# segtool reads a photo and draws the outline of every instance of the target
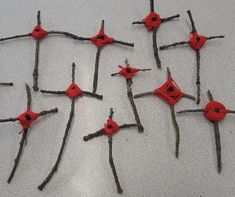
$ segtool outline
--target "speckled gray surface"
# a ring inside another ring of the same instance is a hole
[[[0,142],[0,197],[79,197],[103,197],[118,196],[108,160],[108,143],[105,137],[95,139],[87,143],[83,142],[82,137],[102,127],[108,115],[110,105],[115,109],[115,118],[119,123],[135,121],[126,94],[126,83],[121,77],[111,78],[110,74],[118,70],[116,66],[122,63],[127,56],[131,65],[152,68],[151,73],[139,73],[134,80],[133,91],[137,93],[155,88],[166,80],[166,66],[170,67],[174,78],[183,90],[191,94],[195,94],[195,55],[189,48],[185,47],[160,52],[164,70],[158,71],[153,58],[151,34],[144,27],[131,25],[131,22],[143,18],[148,12],[150,3],[146,0],[79,0],[52,0],[48,1],[24,0],[19,1],[1,0],[0,15],[1,37],[30,32],[36,21],[37,9],[41,10],[43,27],[49,30],[65,30],[83,36],[92,36],[98,31],[101,19],[105,19],[106,32],[118,39],[135,43],[134,50],[120,46],[108,46],[101,52],[100,67],[100,80],[97,92],[104,95],[103,102],[88,97],[76,100],[75,116],[61,163],[57,172],[44,191],[40,192],[37,187],[49,172],[57,156],[70,110],[70,101],[65,97],[48,96],[33,92],[33,110],[38,111],[58,106],[59,113],[40,120],[32,126],[24,152],[12,183],[8,185],[6,181],[13,164],[18,149],[20,137],[17,133],[21,129],[17,123],[1,123]],[[114,160],[124,192],[121,196],[136,197],[200,197],[231,197],[235,195],[235,142],[235,117],[230,115],[220,124],[221,132],[223,169],[221,176],[217,174],[214,137],[212,124],[199,115],[177,116],[181,131],[180,156],[178,160],[174,158],[175,135],[171,121],[169,107],[157,98],[150,97],[137,100],[136,103],[146,132],[140,135],[135,129],[123,130],[114,136],[113,145]],[[234,11],[235,1],[231,0],[197,0],[157,0],[155,7],[162,17],[180,13],[180,19],[164,24],[159,31],[158,36],[159,45],[187,39],[190,26],[186,10],[191,9],[198,31],[207,35],[225,34],[227,39],[208,42],[201,54],[202,107],[207,101],[206,91],[210,88],[215,98],[235,110],[235,96],[234,87],[235,81],[234,30]],[[61,37],[50,37],[42,41],[40,54],[39,83],[42,89],[64,89],[69,85],[72,61],[77,64],[76,81],[84,90],[91,90],[96,49],[92,44],[79,42]],[[26,105],[25,82],[32,84],[32,74],[34,59],[35,42],[29,39],[0,43],[0,81],[14,81],[14,88],[0,88],[1,97],[0,102],[1,118],[14,117],[23,111]],[[196,108],[196,104],[183,98],[175,109]]]

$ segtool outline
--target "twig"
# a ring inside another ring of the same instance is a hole
[[[117,192],[119,193],[123,193],[123,191],[119,182],[118,176],[116,170],[113,159],[112,152],[112,136],[109,136],[108,140],[109,146],[109,161],[114,177],[117,188]]]
[[[154,12],[154,0],[150,0],[150,8],[151,12]]]
[[[190,99],[195,101],[196,99],[194,96],[184,93],[183,97]]]
[[[179,114],[181,113],[185,113],[198,112],[203,112],[206,110],[202,109],[187,109],[189,110],[184,110],[176,112]]]
[[[207,92],[209,101],[215,100],[214,99],[209,89]]]
[[[75,68],[76,66],[74,62],[72,65],[72,82],[75,82]]]
[[[147,92],[146,92],[134,95],[134,98],[138,98],[150,95],[151,95],[155,94],[151,91]]]
[[[43,93],[55,94],[60,95],[64,95],[67,93],[64,91],[56,91],[44,90],[40,90],[42,94]]]
[[[80,37],[74,34],[64,31],[48,31],[48,34],[53,35],[63,35],[67,37],[69,37],[75,40],[86,41],[90,41],[90,38],[82,37]]]
[[[104,129],[100,129],[100,130],[94,133],[90,134],[88,134],[88,135],[83,137],[83,140],[86,141],[93,139],[93,138],[105,135],[104,131],[102,130]]]
[[[217,36],[214,36],[206,37],[207,40],[217,39],[221,38],[225,38],[225,36],[221,35]]]
[[[194,21],[193,20],[192,15],[190,10],[187,11],[187,12],[189,16],[192,28],[192,33],[196,32],[197,31],[195,25]]]
[[[221,149],[220,134],[218,122],[213,122],[214,128],[215,139],[216,145],[217,161],[217,165],[219,175],[220,174],[222,169],[221,154]]]
[[[58,112],[58,108],[54,108],[54,109],[42,111],[39,113],[39,116],[43,116],[51,113],[57,113]]]
[[[140,24],[145,24],[145,22],[143,21],[135,21],[131,23],[133,24],[131,25]]]
[[[101,47],[97,47],[97,50],[95,62],[95,68],[94,75],[93,84],[93,88],[92,93],[96,93],[97,89],[98,81],[98,77],[99,65],[99,61],[101,49]]]
[[[131,85],[132,87],[132,79],[126,79],[127,87],[127,95],[129,99],[130,103],[132,107],[136,122],[137,122],[138,126],[138,130],[141,134],[144,130],[144,128],[141,123],[139,116],[134,100]]]
[[[38,188],[41,192],[45,186],[51,179],[54,173],[56,172],[61,159],[64,149],[70,128],[74,115],[74,106],[75,102],[76,101],[72,100],[71,107],[71,109],[68,122],[67,123],[63,139],[61,147],[55,164],[54,165],[51,171],[44,181],[38,186]]]
[[[114,114],[113,108],[110,108],[110,113],[109,118],[112,119],[113,118],[113,114]]]
[[[200,102],[200,90],[201,92],[200,87],[200,52],[199,50],[195,50],[196,55],[197,69],[197,76],[196,80],[197,90],[197,98],[196,103],[199,104]]]
[[[24,34],[12,36],[4,38],[0,38],[0,42],[3,41],[15,39],[20,38],[31,37],[31,33],[26,33],[28,34]]]
[[[159,48],[161,50],[168,49],[168,48],[182,45],[186,45],[187,44],[188,46],[188,41],[184,41],[180,42],[176,42],[172,44],[168,45],[164,45]]]
[[[24,129],[24,131],[22,135],[21,141],[20,142],[20,146],[16,157],[14,161],[14,165],[9,177],[7,181],[9,183],[11,182],[12,178],[13,178],[17,167],[19,163],[20,157],[22,153],[24,144],[24,142],[26,139],[27,134],[28,130],[29,129]]]
[[[40,9],[37,14],[37,25],[41,25],[41,20],[40,13]]]
[[[175,148],[175,157],[178,158],[179,154],[179,149],[180,137],[180,133],[178,124],[176,120],[174,105],[169,105],[170,107],[172,120],[175,130],[176,139]]]
[[[167,22],[173,19],[178,18],[181,16],[178,14],[176,15],[174,15],[166,18],[162,18],[161,21],[162,22]]]
[[[10,118],[6,119],[0,119],[0,122],[13,122],[18,121],[18,118]]]
[[[101,95],[93,93],[87,91],[83,91],[83,94],[86,96],[88,96],[96,98],[102,100],[103,99],[103,95]]]
[[[27,109],[28,111],[31,107],[31,94],[30,90],[29,85],[25,84],[27,96]]]
[[[39,59],[40,43],[40,39],[36,39],[36,43],[35,58],[35,62],[33,74],[33,78],[34,80],[33,84],[33,88],[36,92],[37,91],[39,90],[38,85],[38,71]]]
[[[157,43],[156,39],[157,35],[157,28],[154,27],[153,30],[152,38],[153,40],[153,46],[154,54],[156,62],[158,68],[161,69],[161,63],[158,51]]]
[[[132,47],[134,47],[134,43],[130,43],[117,40],[114,40],[113,43],[114,43],[127,46]]]
[[[3,86],[13,86],[13,83],[11,82],[7,83],[5,82],[1,82],[0,85]]]
[[[120,129],[124,128],[128,128],[137,127],[139,125],[135,124],[124,124],[119,126]]]

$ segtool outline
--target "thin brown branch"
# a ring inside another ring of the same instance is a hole
[[[186,98],[190,99],[194,101],[197,99],[193,96],[185,93],[184,93],[183,97]]]
[[[31,33],[26,33],[28,34],[24,34],[12,36],[3,38],[0,38],[0,42],[3,41],[5,41],[15,39],[29,37],[31,37]]]
[[[174,15],[166,18],[162,18],[161,21],[162,22],[167,22],[173,19],[178,18],[181,16],[178,14],[176,15]]]
[[[155,93],[151,91],[148,92],[144,92],[139,94],[134,95],[134,98],[138,98],[146,96],[152,95]]]
[[[27,109],[28,111],[31,107],[31,99],[32,101],[30,89],[28,84],[25,84],[27,96]]]
[[[216,145],[217,161],[217,165],[218,173],[220,174],[222,169],[221,154],[221,149],[220,134],[218,122],[213,122],[214,127],[215,141]]]
[[[120,129],[127,128],[138,127],[138,125],[133,123],[134,124],[123,124],[119,126]]]
[[[44,90],[40,90],[42,94],[43,93],[54,94],[60,95],[64,95],[67,93],[64,91],[58,91]]]
[[[10,118],[6,119],[0,119],[0,122],[13,122],[18,121],[18,118]]]
[[[185,113],[198,112],[203,112],[206,110],[202,109],[188,109],[186,110],[182,110],[177,112],[178,114]]]
[[[68,122],[67,123],[63,139],[61,147],[55,164],[54,165],[51,171],[44,181],[38,186],[38,188],[41,192],[42,191],[46,184],[50,181],[54,174],[56,172],[60,162],[65,146],[66,142],[69,132],[74,115],[74,108],[75,102],[76,101],[72,100],[71,107],[71,109]]]
[[[192,29],[192,33],[196,32],[197,31],[195,25],[195,23],[194,23],[192,15],[190,10],[187,11],[187,12],[190,19]]]
[[[180,132],[178,124],[176,119],[174,105],[169,105],[170,107],[172,120],[175,130],[176,139],[175,148],[175,157],[178,158],[179,156],[179,152],[180,136]]]
[[[109,146],[109,161],[114,177],[117,188],[117,192],[119,193],[123,193],[123,191],[120,184],[116,170],[113,159],[112,152],[112,136],[109,136],[108,140]]]
[[[157,28],[154,27],[153,30],[152,35],[153,45],[154,55],[156,62],[158,68],[161,69],[161,62],[158,51],[157,40],[156,41],[157,37],[156,39],[157,35]]]
[[[101,47],[97,47],[96,57],[95,62],[95,68],[93,82],[93,88],[92,93],[96,93],[98,84],[98,80],[99,66],[100,53],[102,48]]]
[[[75,40],[85,41],[89,41],[92,39],[84,37],[80,37],[74,34],[64,31],[49,31],[48,34],[53,35],[63,35],[67,37],[69,37]]]
[[[145,24],[145,21],[136,21],[132,22],[132,25],[139,24]]]
[[[217,39],[224,38],[226,37],[222,35],[218,35],[220,36],[210,36],[205,38],[208,40]]]
[[[83,137],[83,140],[86,141],[93,139],[93,138],[105,135],[105,131],[104,133],[103,129],[100,129],[100,130],[94,133],[90,134],[88,134],[88,135]]]
[[[83,94],[86,96],[88,96],[96,98],[102,100],[103,99],[103,95],[101,95],[93,93],[87,91],[83,91]]]
[[[200,82],[200,52],[199,50],[195,50],[196,56],[197,73],[196,81],[197,91],[197,98],[196,103],[199,104],[201,99],[200,98],[201,91]]]
[[[132,90],[132,79],[128,79],[126,80],[127,86],[127,95],[129,99],[130,103],[132,107],[133,112],[135,117],[136,122],[138,126],[138,130],[141,134],[144,130],[144,128],[141,123],[137,109],[137,108],[134,101]]]
[[[33,88],[36,92],[37,91],[39,90],[38,85],[38,72],[39,60],[40,44],[40,39],[36,39],[36,43],[35,58],[35,63],[33,73],[33,81],[34,79],[33,84]]]
[[[114,40],[113,43],[114,43],[127,46],[132,47],[134,47],[134,43],[130,43],[117,40]]]
[[[51,113],[57,113],[58,112],[58,108],[53,108],[55,109],[45,110],[40,112],[39,115],[39,116],[43,116]]]
[[[24,143],[25,142],[28,130],[29,129],[24,129],[24,131],[22,135],[21,141],[20,142],[20,146],[16,157],[14,161],[14,165],[9,177],[7,181],[9,184],[13,178],[17,167],[19,163],[20,157],[22,153],[23,149]]]
[[[188,41],[184,41],[180,42],[176,42],[168,45],[164,45],[159,48],[160,50],[164,50],[169,48],[172,47],[186,45],[188,45]]]
[[[13,86],[13,83],[12,82],[6,83],[8,82],[1,82],[0,85],[3,86]]]

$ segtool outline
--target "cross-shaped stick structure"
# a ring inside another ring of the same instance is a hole
[[[126,62],[126,67],[124,67],[120,65],[119,64],[119,68],[121,68],[121,70],[119,72],[111,74],[111,76],[121,75],[125,77],[127,86],[127,95],[129,99],[130,103],[132,107],[136,122],[138,126],[138,130],[140,133],[144,131],[144,128],[141,123],[137,109],[136,105],[135,104],[132,90],[132,86],[133,82],[132,79],[137,72],[142,71],[149,71],[152,69],[138,69],[130,66],[127,59],[126,58],[125,64]]]
[[[179,18],[180,15],[179,14],[165,18],[161,18],[159,14],[158,13],[154,11],[154,0],[150,0],[150,13],[148,14],[146,18],[141,21],[136,21],[132,23],[133,25],[138,24],[144,24],[148,31],[152,31],[153,48],[154,54],[154,55],[156,62],[158,68],[161,69],[161,61],[159,55],[157,41],[157,32],[161,25],[161,24],[172,20],[172,19]]]
[[[219,174],[220,174],[222,169],[221,154],[221,147],[220,136],[219,125],[218,123],[224,119],[226,117],[227,113],[231,113],[234,114],[235,112],[234,110],[232,110],[226,109],[226,108],[222,103],[215,101],[210,91],[208,89],[208,95],[209,101],[203,109],[189,109],[176,112],[179,114],[186,113],[199,113],[197,112],[203,113],[206,119],[213,123],[214,129],[215,138],[217,157],[217,169]]]
[[[192,30],[190,34],[190,38],[189,41],[176,42],[172,44],[168,45],[164,45],[160,47],[160,50],[169,49],[167,48],[178,46],[187,45],[189,46],[195,51],[196,55],[197,76],[196,78],[197,94],[197,99],[196,101],[198,105],[200,102],[200,93],[201,89],[200,84],[200,51],[206,42],[206,41],[219,38],[223,38],[226,37],[221,35],[217,36],[211,36],[207,37],[205,36],[199,35],[196,29],[194,21],[190,10],[187,11],[187,12],[189,16],[192,28]]]
[[[169,68],[167,68],[168,79],[167,80],[161,87],[157,88],[153,91],[150,91],[134,95],[134,98],[138,98],[150,95],[153,95],[158,97],[163,100],[169,105],[171,112],[172,121],[175,129],[176,138],[175,151],[175,157],[178,158],[179,154],[180,133],[179,127],[177,121],[176,122],[175,110],[174,105],[183,97],[189,99],[194,100],[196,99],[192,96],[181,91],[180,89],[171,76],[171,74]]]
[[[123,193],[123,190],[120,184],[116,170],[113,159],[112,152],[112,145],[113,137],[111,137],[121,129],[128,128],[136,127],[139,125],[135,124],[126,124],[118,125],[113,119],[113,110],[111,107],[109,118],[103,128],[94,133],[90,134],[89,134],[83,138],[85,142],[99,136],[107,135],[108,136],[109,150],[109,161],[113,174],[117,188],[117,192],[119,193]]]
[[[60,150],[56,161],[51,171],[46,178],[38,187],[39,190],[43,190],[43,189],[45,186],[51,179],[55,172],[56,172],[60,162],[65,146],[68,135],[74,115],[74,112],[75,100],[79,98],[79,97],[86,96],[95,98],[101,100],[104,98],[102,97],[104,96],[93,93],[86,91],[84,91],[78,87],[78,86],[75,82],[75,68],[76,66],[74,62],[72,65],[72,82],[68,88],[69,89],[61,91],[41,90],[42,93],[46,93],[51,94],[68,96],[69,99],[71,99],[71,109],[68,121],[66,127]]]
[[[47,31],[41,27],[41,22],[40,11],[38,11],[37,16],[37,24],[34,28],[32,32],[24,34],[18,35],[2,38],[0,38],[0,42],[1,42],[14,39],[21,39],[27,37],[31,37],[35,39],[36,43],[35,57],[35,61],[33,73],[33,88],[36,92],[37,91],[39,90],[38,83],[38,75],[39,59],[40,43],[42,39],[49,35],[62,35],[72,39],[84,41],[82,40],[89,40],[89,38],[83,38],[71,33],[64,31]]]
[[[90,40],[93,44],[97,46],[97,49],[95,61],[95,66],[93,82],[93,88],[92,92],[95,93],[96,93],[98,84],[98,79],[99,65],[99,61],[100,57],[101,49],[108,44],[118,44],[127,46],[132,47],[134,47],[134,43],[131,43],[120,41],[106,35],[104,29],[104,20],[102,20],[100,29],[97,35],[94,36],[87,39],[88,40]]]
[[[20,157],[22,153],[24,145],[24,141],[26,145],[27,135],[28,131],[33,121],[40,117],[51,113],[55,113],[58,112],[58,109],[56,108],[50,110],[42,111],[38,113],[31,111],[31,94],[29,86],[26,84],[27,102],[27,108],[25,112],[21,114],[17,117],[16,118],[0,119],[0,122],[14,122],[19,121],[23,129],[22,130],[19,134],[22,134],[20,145],[17,156],[14,161],[14,165],[7,182],[10,183],[13,178],[17,167],[19,163]]]

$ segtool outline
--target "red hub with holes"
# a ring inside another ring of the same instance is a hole
[[[114,40],[113,38],[109,37],[104,33],[104,29],[101,29],[97,35],[91,38],[90,38],[93,43],[97,46],[99,47],[103,47],[108,44],[113,42]]]
[[[36,25],[36,26],[33,30],[31,34],[33,37],[37,39],[41,39],[47,36],[48,34],[49,33],[40,26],[42,25]]]
[[[79,88],[77,84],[73,82],[66,91],[66,95],[72,99],[74,99],[80,96],[83,96],[83,91]]]
[[[152,30],[154,28],[159,28],[161,24],[161,20],[160,15],[155,12],[150,12],[148,16],[143,20],[145,23],[145,25],[148,30]]]
[[[161,87],[154,90],[154,94],[171,105],[175,105],[184,95],[184,94],[179,88],[172,78],[170,77],[169,76],[167,82],[162,85]]]
[[[127,79],[132,79],[133,78],[135,73],[139,71],[139,70],[135,68],[128,65],[125,67],[124,67],[120,65],[118,66],[122,69],[117,73],[121,75],[122,75]]]
[[[204,114],[207,119],[213,122],[218,122],[223,120],[226,116],[229,111],[229,110],[225,108],[225,106],[221,103],[215,101],[211,101],[205,106],[204,110],[205,108],[205,110]]]
[[[39,116],[39,114],[31,111],[32,110],[28,110],[26,111],[19,116],[18,119],[23,128],[24,129],[28,129],[31,125],[32,122],[36,120]]]
[[[109,118],[107,121],[107,122],[104,126],[103,131],[104,131],[106,135],[111,136],[120,130],[119,126],[116,122]]]
[[[204,36],[199,35],[197,32],[193,32],[195,33],[191,33],[191,37],[189,41],[189,45],[195,50],[199,50],[203,47],[206,42],[206,37]]]

